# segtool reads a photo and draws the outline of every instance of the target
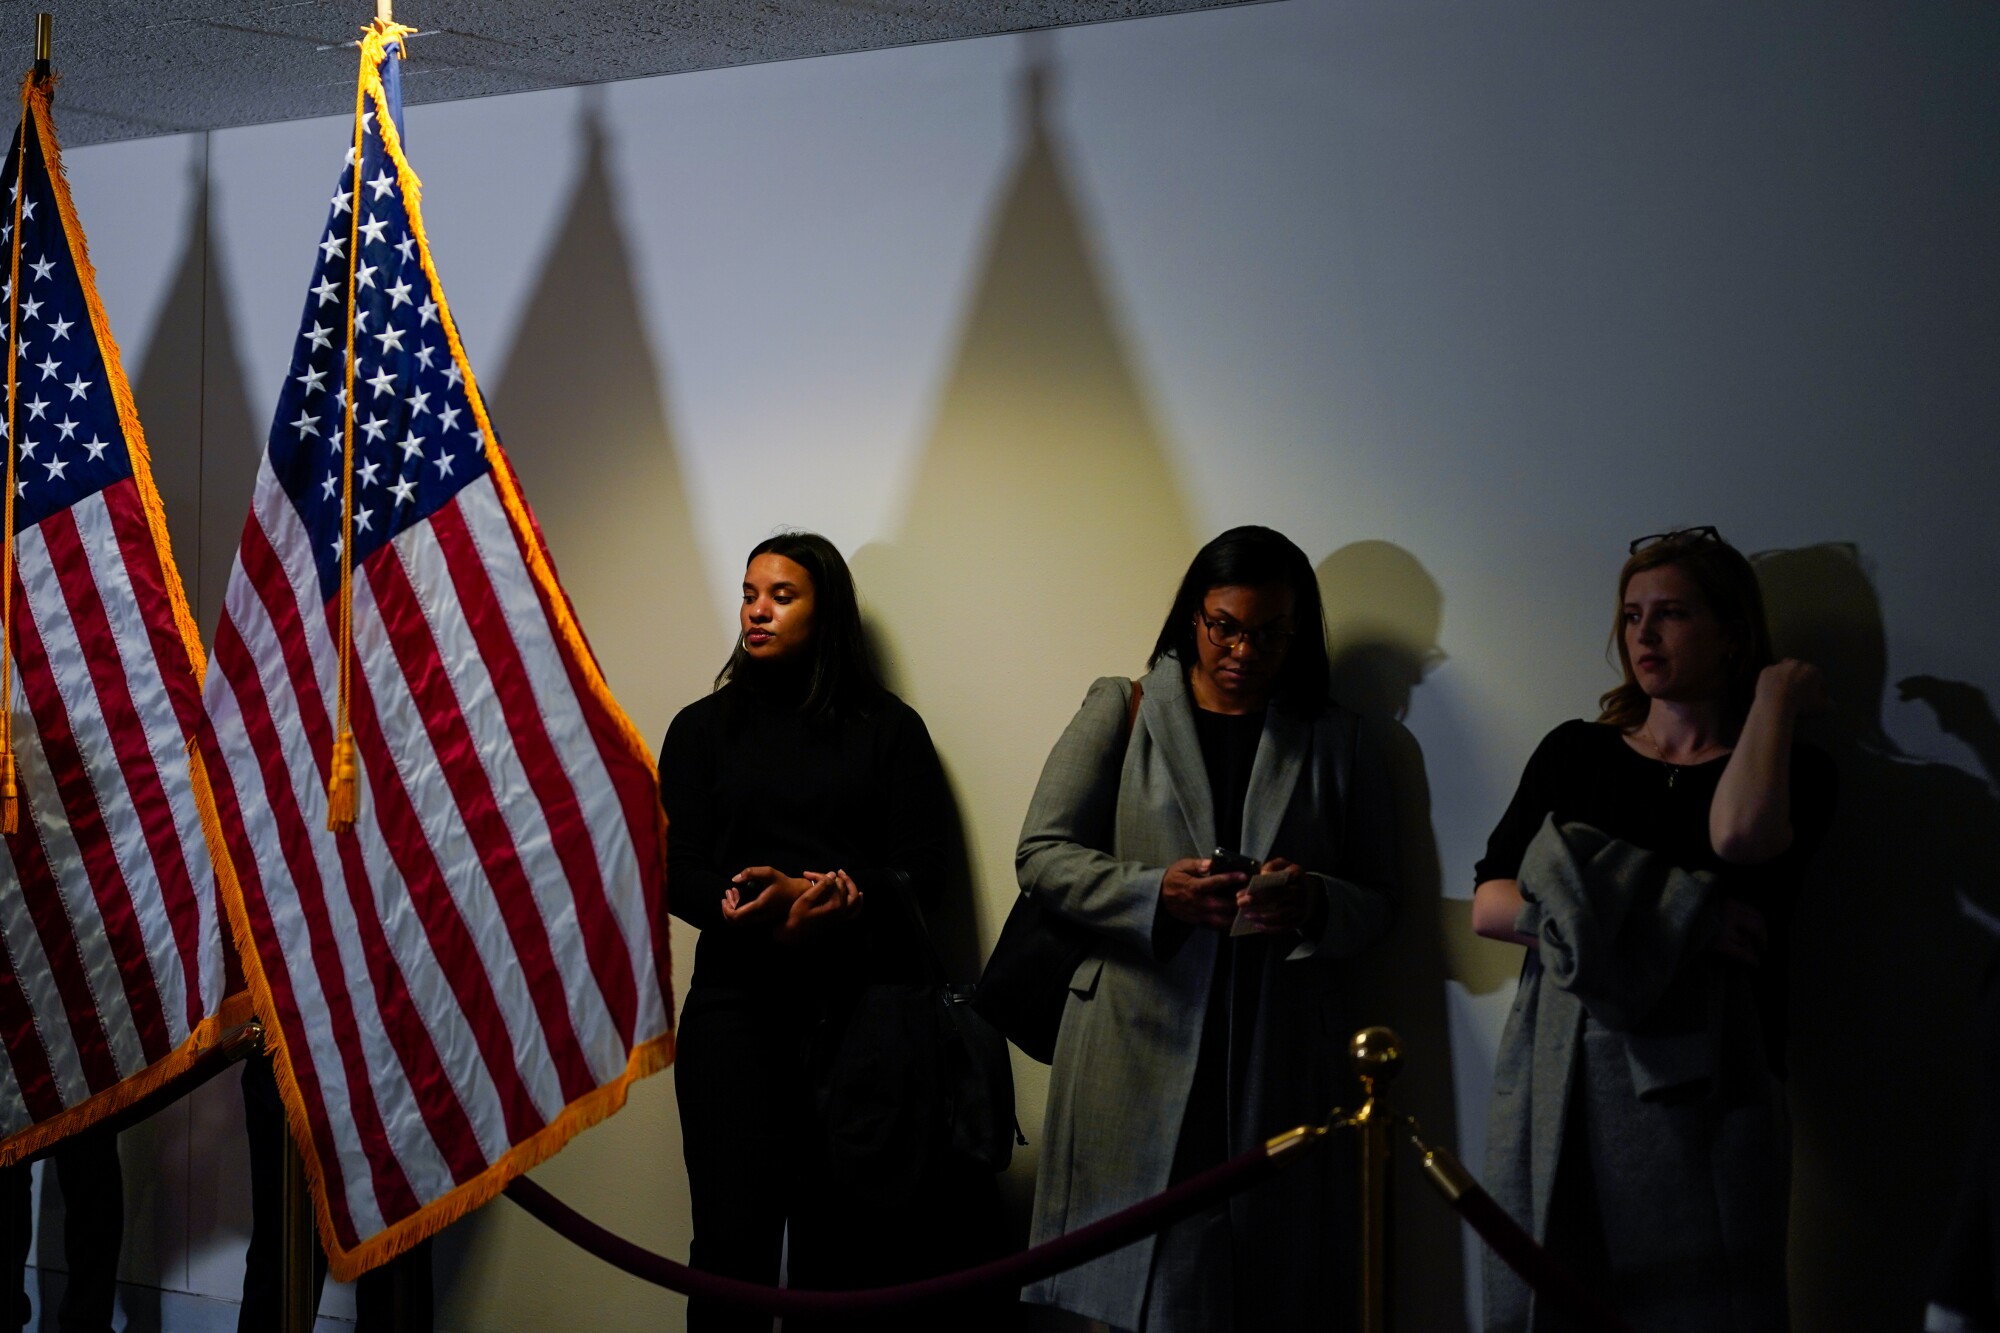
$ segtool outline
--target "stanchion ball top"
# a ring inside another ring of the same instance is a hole
[[[1357,1075],[1370,1083],[1386,1081],[1399,1072],[1404,1056],[1404,1048],[1400,1037],[1388,1027],[1375,1026],[1360,1030],[1351,1038],[1349,1048],[1350,1058]]]

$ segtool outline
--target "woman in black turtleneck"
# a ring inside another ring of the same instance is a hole
[[[739,641],[711,694],[679,712],[666,735],[659,766],[670,831],[669,908],[701,931],[692,983],[679,1025],[676,1081],[693,1212],[692,1264],[703,1270],[766,1284],[776,1283],[789,1225],[788,1281],[799,1288],[865,1286],[917,1277],[942,1261],[934,1236],[950,1219],[871,1208],[835,1194],[823,1173],[808,1068],[818,1040],[836,1031],[862,986],[875,981],[921,979],[920,946],[895,898],[894,879],[904,875],[920,901],[936,891],[945,870],[948,807],[942,771],[922,719],[882,685],[865,646],[852,578],[836,547],[816,534],[787,532],[753,549],[743,579]],[[770,1321],[689,1302],[690,1333],[770,1328]]]

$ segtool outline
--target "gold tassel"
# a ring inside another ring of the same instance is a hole
[[[10,747],[0,750],[0,835],[12,836],[19,831],[19,797],[15,761]]]
[[[358,776],[352,730],[342,729],[335,742],[331,758],[331,770],[328,791],[328,830],[337,834],[351,831],[356,821],[358,812]]]

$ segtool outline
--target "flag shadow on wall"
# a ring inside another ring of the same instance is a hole
[[[1020,822],[1044,758],[1095,676],[1138,676],[1198,535],[1174,476],[1175,466],[1103,276],[1103,265],[1049,115],[1055,72],[1045,42],[1033,42],[1018,88],[1018,149],[988,228],[972,293],[893,540],[861,548],[852,561],[891,685],[922,713],[938,744],[964,823],[964,882],[949,885],[933,926],[956,973],[974,975],[1016,893],[1012,859]],[[1003,1188],[1023,1240],[1048,1071],[1016,1056],[1019,1117],[1036,1144],[1018,1152]]]
[[[574,186],[489,394],[493,418],[608,684],[641,733],[655,743],[677,709],[708,692],[734,632],[710,601],[659,360],[638,297],[631,239],[623,222],[601,89],[586,89],[576,127]],[[560,1192],[598,1199],[596,1220],[663,1253],[684,1253],[688,1244],[686,1188],[668,1070],[655,1088],[637,1087],[627,1108],[539,1168],[539,1178]],[[439,1321],[454,1326],[496,1317],[483,1294],[497,1269],[530,1261],[546,1271],[550,1290],[590,1290],[604,1282],[595,1261],[511,1210],[488,1208],[441,1234],[434,1252]],[[677,1320],[682,1298],[627,1278],[630,1303]],[[675,922],[676,985],[684,989],[692,958],[691,933]],[[619,1160],[628,1187],[606,1196],[601,1187],[611,1160]]]

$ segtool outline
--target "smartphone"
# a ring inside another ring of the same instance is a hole
[[[1210,871],[1210,875],[1239,874],[1252,877],[1258,873],[1259,865],[1253,859],[1234,850],[1218,847],[1212,852]]]

